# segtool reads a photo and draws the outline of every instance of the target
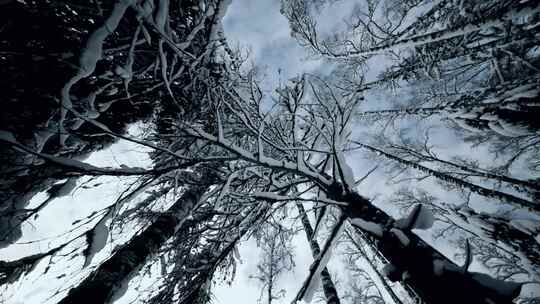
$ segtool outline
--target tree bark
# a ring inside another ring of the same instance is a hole
[[[159,216],[154,223],[147,228],[140,234],[131,239],[127,244],[117,251],[106,261],[102,264],[78,285],[70,290],[66,297],[62,299],[59,303],[63,304],[98,303],[106,303],[113,295],[116,289],[145,263],[148,257],[157,252],[162,245],[175,233],[177,227],[182,224],[189,213],[205,192],[207,188],[206,186],[194,186],[187,189],[185,193],[180,197],[166,213]]]
[[[403,304],[403,303],[396,294],[388,283],[375,264],[371,260],[368,256],[362,245],[358,243],[350,233],[346,231],[347,235],[355,247],[360,253],[364,258],[370,267],[372,268],[378,279],[383,285],[383,286],[394,302],[396,304]],[[366,240],[362,232],[357,232],[362,239],[371,247],[371,244]]]
[[[313,230],[306,212],[302,204],[298,202],[296,205],[302,221],[303,227],[314,258],[317,258],[321,251]],[[338,294],[327,267],[325,267],[321,272],[321,276],[323,291],[327,300],[327,304],[340,304],[340,300]]]
[[[460,187],[465,188],[476,194],[489,198],[496,199],[520,208],[525,208],[531,211],[540,211],[540,204],[535,203],[525,199],[509,194],[495,190],[486,188],[452,176],[426,167],[419,164],[396,156],[374,147],[357,142],[355,143],[368,150],[379,154],[389,159],[400,163],[408,167],[418,170],[447,183],[456,185]]]
[[[369,233],[377,250],[389,261],[388,270],[384,274],[392,281],[401,281],[409,285],[426,303],[449,304],[459,303],[498,304],[510,304],[514,298],[518,296],[521,288],[519,284],[499,281],[478,273],[473,273],[459,267],[417,236],[410,230],[395,224],[395,220],[375,206],[368,200],[355,192],[346,193],[340,183],[335,183],[327,189],[327,196],[334,200],[348,203],[347,207],[342,208],[343,212],[351,219],[359,219],[377,225],[382,228],[380,233],[352,224],[358,230]],[[407,245],[395,234],[396,230],[400,230],[408,239]],[[500,289],[501,284],[512,292],[502,293]],[[489,286],[488,283],[495,283],[498,287]],[[468,292],[458,292],[465,290]]]

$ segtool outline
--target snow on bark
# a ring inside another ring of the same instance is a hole
[[[259,159],[259,156],[232,143],[228,140],[221,142],[213,135],[206,132],[199,127],[190,125],[185,125],[184,132],[193,137],[202,139],[217,145],[237,155],[242,159],[253,163],[257,163],[263,167],[272,168],[277,168],[288,171],[295,171],[299,174],[310,178],[326,185],[330,185],[331,183],[329,179],[318,172],[311,170],[307,168],[303,171],[299,171],[296,162],[287,161],[283,160],[279,161],[275,159],[266,157]]]
[[[507,119],[500,119],[499,121],[499,125],[507,132],[512,134],[516,134],[516,136],[523,136],[535,134],[537,131],[528,124],[524,122],[518,122],[510,121]]]
[[[479,128],[478,126],[472,125],[469,121],[469,119],[461,118],[462,117],[457,117],[452,120],[461,128],[474,133],[477,133],[485,131],[483,128]]]
[[[7,142],[16,142],[16,140],[14,136],[11,132],[3,130],[0,130],[0,140]]]
[[[226,195],[227,195],[230,189],[230,185],[234,178],[236,178],[236,174],[237,175],[234,171],[233,173],[231,173],[227,179],[226,183],[223,185],[218,196],[216,200],[216,209],[219,210],[221,209],[222,205],[222,201],[225,196]]]
[[[212,25],[210,33],[210,39],[209,39],[211,42],[219,39],[220,36],[223,36],[224,31],[223,30],[222,20],[224,17],[230,4],[232,3],[232,0],[221,0],[216,10],[218,12],[216,12],[214,17],[215,23]]]
[[[434,170],[412,161],[404,159],[374,147],[355,141],[356,144],[373,152],[404,165],[430,175],[446,183],[452,184],[457,186],[471,190],[473,192],[485,197],[502,201],[506,203],[530,210],[540,210],[540,206],[531,200],[524,199],[508,193],[483,187],[455,177],[446,173]]]
[[[111,14],[104,23],[104,24],[92,33],[87,41],[85,46],[81,52],[79,59],[79,68],[77,72],[63,87],[61,93],[62,99],[61,97],[60,118],[58,124],[61,137],[60,143],[63,147],[68,136],[64,126],[64,122],[66,118],[68,109],[71,109],[72,105],[70,93],[73,86],[82,79],[91,75],[94,71],[97,63],[102,57],[103,45],[106,38],[116,30],[127,9],[133,2],[133,0],[122,0],[117,2],[116,3]]]
[[[343,180],[343,183],[347,185],[347,189],[351,190],[354,189],[355,184],[355,180],[352,168],[348,165],[346,161],[342,152],[338,152],[337,155],[337,160]]]
[[[55,131],[48,128],[44,128],[46,129],[39,130],[35,132],[34,133],[35,148],[37,152],[41,152],[46,144],[50,138],[54,136],[56,132]]]
[[[510,19],[514,20],[518,23],[526,22],[528,16],[534,16],[540,9],[539,5],[531,7],[530,1],[522,1],[517,5],[508,9],[505,13],[500,16],[479,16],[470,22],[457,27],[451,27],[401,39],[397,41],[393,40],[378,46],[363,50],[354,50],[340,54],[332,54],[331,57],[341,57],[352,58],[379,54],[390,51],[422,46],[466,35],[495,27],[499,28],[504,26],[506,20]]]
[[[313,258],[317,258],[321,251],[308,217],[304,207],[301,203],[296,203],[297,207],[301,220],[306,236],[308,243],[309,243]],[[322,283],[322,288],[328,304],[339,304],[340,302],[338,294],[330,274],[326,266],[321,272],[319,277]]]
[[[407,246],[410,244],[410,240],[402,230],[396,228],[392,228],[391,230],[390,228],[390,232],[394,234],[398,239],[403,246]]]
[[[314,226],[313,231],[312,238],[316,238],[321,226],[322,226],[323,219],[325,215],[328,208],[327,206],[323,205],[318,210],[315,223],[315,228]],[[318,196],[318,199],[322,201],[327,198],[324,192],[320,192]]]
[[[382,237],[384,231],[383,226],[374,222],[370,222],[360,218],[349,219],[350,224],[359,228],[364,231],[374,235],[378,237]]]
[[[495,132],[503,136],[508,137],[518,137],[521,135],[512,132],[509,130],[503,127],[502,126],[499,121],[489,121],[488,124],[489,128]]]
[[[300,300],[303,300],[308,303],[311,303],[312,298],[320,283],[320,276],[321,272],[326,266],[332,254],[332,252],[337,243],[337,242],[343,231],[346,217],[342,216],[335,225],[318,258],[310,265],[310,272],[292,303],[296,303]]]
[[[178,225],[182,225],[188,213],[174,215],[176,209],[190,209],[188,206],[194,207],[199,201],[206,191],[207,187],[202,187],[192,186],[173,205],[169,210],[174,214],[166,213],[162,214],[150,225],[115,252],[109,259],[102,264],[88,276],[77,286],[71,289],[69,292],[59,303],[66,304],[71,303],[75,304],[82,303],[87,303],[89,298],[94,303],[106,303],[113,299],[119,298],[129,280],[137,273],[147,260],[151,256],[156,253],[159,249],[178,229]]]
[[[77,185],[77,178],[73,177],[72,177],[70,178],[69,178],[65,181],[61,183],[55,184],[47,191],[50,195],[48,199],[54,199],[63,197],[68,195],[74,190]]]
[[[510,221],[510,225],[515,228],[526,234],[531,235],[533,235],[539,232],[540,232],[540,221],[529,219],[514,219]]]

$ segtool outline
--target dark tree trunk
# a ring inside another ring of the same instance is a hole
[[[357,242],[351,234],[347,230],[347,235],[352,242],[355,247],[360,253],[364,258],[368,264],[373,270],[378,278],[382,283],[386,291],[392,299],[396,304],[403,304],[403,303],[396,294],[392,288],[388,283],[377,267],[368,256],[366,251],[362,247],[362,245]],[[366,236],[361,232],[357,232],[359,235],[366,243],[370,247],[372,247],[370,241],[366,240]],[[376,252],[376,248],[371,248],[374,249]]]
[[[71,289],[65,298],[58,303],[66,304],[71,303],[75,304],[88,303],[106,303],[114,293],[121,285],[127,279],[142,266],[151,255],[157,252],[162,245],[174,234],[176,229],[184,220],[190,211],[203,195],[207,188],[202,186],[193,186],[187,190],[174,204],[167,213],[160,215],[155,222],[117,251],[106,261],[102,264],[77,286]]]
[[[497,281],[477,273],[471,273],[455,264],[417,236],[409,229],[401,228],[395,225],[395,220],[375,206],[368,200],[355,192],[345,193],[342,185],[335,183],[328,190],[328,197],[334,200],[348,203],[347,207],[343,208],[343,212],[351,219],[359,218],[364,221],[379,225],[382,229],[380,234],[364,227],[355,226],[356,229],[369,233],[374,242],[376,248],[390,264],[384,274],[392,281],[400,281],[409,285],[422,299],[426,303],[443,304],[466,303],[489,304],[510,304],[514,298],[519,295],[520,288],[506,282]],[[408,244],[404,244],[396,234],[395,229],[400,230],[409,240]],[[512,289],[512,293],[502,293],[499,287],[503,284]],[[485,286],[487,282],[499,284],[497,288]]]
[[[313,257],[316,258],[320,255],[321,250],[319,245],[314,235],[314,232],[307,215],[305,209],[301,203],[297,203],[296,205],[300,215],[304,230],[312,252]],[[327,300],[327,304],[340,304],[340,300],[330,274],[326,266],[321,272],[321,276],[323,291]]]
[[[427,174],[447,183],[455,185],[469,190],[472,192],[485,197],[502,201],[520,208],[525,208],[531,211],[540,211],[540,204],[534,203],[528,200],[496,190],[486,188],[452,176],[426,167],[412,161],[406,160],[386,152],[378,148],[356,142],[362,147],[372,152],[373,152],[411,168],[415,169]]]

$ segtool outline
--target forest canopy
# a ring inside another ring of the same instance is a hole
[[[195,0],[33,1],[0,0],[0,82],[2,106],[0,129],[0,303],[241,303],[427,303],[540,304],[540,2],[532,0],[284,0],[267,4],[236,0]],[[286,29],[286,43],[270,35],[249,48],[249,31],[260,32],[260,23],[271,30]],[[304,55],[295,68],[288,65],[296,54],[291,44]],[[224,19],[237,24],[238,34],[228,34]],[[269,7],[276,11],[256,14],[253,6]],[[263,48],[275,57],[265,63]],[[238,11],[251,16],[235,21]]]

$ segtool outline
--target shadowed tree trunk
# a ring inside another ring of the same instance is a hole
[[[409,285],[426,303],[449,304],[457,303],[510,304],[520,291],[520,284],[516,283],[499,281],[484,274],[470,272],[464,267],[459,267],[412,232],[410,227],[404,227],[374,205],[368,200],[355,192],[346,193],[340,183],[334,183],[328,190],[328,197],[334,200],[349,203],[341,209],[351,220],[355,228],[369,233],[376,248],[389,263],[385,267],[385,276],[392,281],[401,281]],[[458,292],[465,289],[468,293]]]
[[[382,284],[386,291],[390,296],[394,302],[394,303],[399,304],[403,304],[403,303],[396,294],[392,288],[388,283],[377,267],[368,256],[367,253],[362,246],[353,236],[347,229],[346,234],[349,239],[354,246],[360,253],[368,264],[373,270],[378,279]],[[368,240],[365,240],[364,233],[358,231],[358,234],[365,242],[370,248],[371,246]],[[377,249],[372,248],[375,250]]]
[[[308,217],[306,211],[301,203],[297,203],[296,205],[299,213],[301,217],[302,224],[314,258],[317,258],[321,251]],[[327,304],[339,304],[340,302],[338,294],[327,267],[325,267],[321,272],[321,276],[323,291],[327,300]]]
[[[535,203],[510,194],[495,190],[486,188],[452,176],[426,167],[419,164],[396,156],[386,152],[381,149],[368,145],[357,142],[354,143],[359,146],[386,158],[400,163],[406,166],[420,171],[436,178],[442,181],[461,187],[465,188],[476,194],[489,198],[496,199],[521,208],[525,208],[531,211],[540,211],[540,204]]]
[[[189,213],[201,198],[207,188],[206,186],[192,186],[179,198],[167,212],[159,216],[154,223],[147,228],[140,234],[136,236],[114,254],[87,277],[76,287],[70,290],[67,296],[59,302],[63,304],[74,303],[72,304],[89,303],[106,303],[120,286],[134,273],[140,268],[153,253],[157,252],[162,245],[174,234],[178,226],[182,224]]]

